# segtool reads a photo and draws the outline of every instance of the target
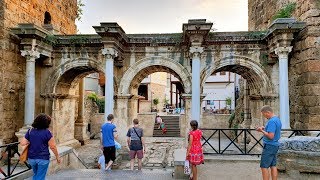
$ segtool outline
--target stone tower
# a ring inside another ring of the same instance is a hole
[[[290,100],[290,114],[291,128],[297,128],[320,129],[320,22],[320,4],[319,0],[248,0],[249,30],[262,30],[267,28],[272,21],[273,16],[289,3],[296,3],[296,7],[291,16],[298,20],[306,22],[307,27],[299,33],[298,38],[291,45],[293,48],[289,62],[289,82],[290,94],[289,92]]]
[[[55,34],[76,34],[76,29],[75,20],[77,16],[77,0],[18,0],[1,0],[0,3],[0,137],[5,143],[14,139],[14,133],[18,131],[23,126],[24,102],[25,74],[26,60],[22,57],[19,49],[20,39],[10,32],[10,28],[17,27],[19,23],[33,23],[38,26],[42,27]],[[41,72],[38,69],[42,62],[37,60],[36,65],[36,78],[40,76]],[[39,78],[36,83],[41,83]]]

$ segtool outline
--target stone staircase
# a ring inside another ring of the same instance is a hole
[[[126,179],[135,180],[166,180],[173,179],[172,174],[173,170],[171,169],[152,170],[144,169],[142,171],[120,170],[104,171],[97,169],[80,169],[76,170],[69,170],[61,171],[55,174],[47,176],[46,179],[49,180],[58,180],[83,179],[98,180],[102,179],[111,180],[128,180]]]
[[[166,128],[167,128],[167,132],[166,134],[162,134],[162,130],[160,129],[158,129],[158,124],[155,124],[153,133],[153,137],[180,137],[180,129],[179,120],[180,116],[175,115],[171,115],[169,116],[161,116],[162,119],[165,124]]]

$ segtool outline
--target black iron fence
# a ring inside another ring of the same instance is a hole
[[[205,154],[210,154],[231,155],[260,155],[263,147],[262,141],[263,135],[254,129],[214,129],[200,128],[203,132],[202,140],[202,144]],[[288,138],[295,136],[308,136],[312,135],[316,137],[320,137],[320,130],[304,130],[286,129],[281,131],[284,132]]]
[[[19,142],[14,142],[16,143],[5,144],[7,145],[1,145],[0,148],[1,157],[0,158],[0,179],[8,179],[16,176],[30,170],[31,168],[31,166],[26,162],[23,163],[19,162],[20,153],[18,152],[18,148]]]

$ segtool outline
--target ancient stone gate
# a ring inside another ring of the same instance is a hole
[[[250,125],[254,126],[260,122],[261,118],[259,110],[262,105],[267,104],[272,106],[279,112],[285,128],[289,128],[288,69],[288,57],[291,50],[291,42],[305,25],[293,19],[277,19],[266,31],[244,32],[211,32],[213,24],[201,19],[195,19],[183,24],[182,33],[164,34],[126,34],[122,28],[116,23],[102,23],[98,26],[93,26],[97,34],[91,35],[55,35],[51,32],[31,24],[21,24],[12,30],[14,34],[20,37],[22,54],[26,59],[26,68],[25,115],[24,126],[32,124],[34,115],[44,111],[54,118],[52,129],[59,144],[76,144],[75,136],[79,139],[83,138],[83,132],[86,126],[83,122],[83,108],[80,102],[83,97],[83,92],[79,91],[79,83],[83,77],[93,72],[101,72],[106,74],[106,105],[105,114],[114,113],[116,118],[115,122],[119,129],[121,140],[125,140],[125,130],[130,125],[131,119],[137,116],[137,88],[144,77],[155,72],[168,72],[175,75],[183,84],[186,115],[187,120],[194,119],[201,122],[200,103],[202,88],[206,80],[211,74],[221,71],[230,71],[240,75],[246,79],[250,92],[249,96],[251,116]]]

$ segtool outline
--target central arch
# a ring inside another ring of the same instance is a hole
[[[149,74],[162,71],[163,72],[169,72],[171,73],[180,79],[184,88],[185,93],[190,93],[191,91],[191,76],[187,69],[184,67],[179,63],[171,59],[163,57],[157,56],[153,57],[148,57],[141,60],[137,62],[126,71],[121,80],[119,86],[118,93],[121,94],[125,95],[126,94],[130,94],[132,89],[130,88],[137,88],[141,81]]]

